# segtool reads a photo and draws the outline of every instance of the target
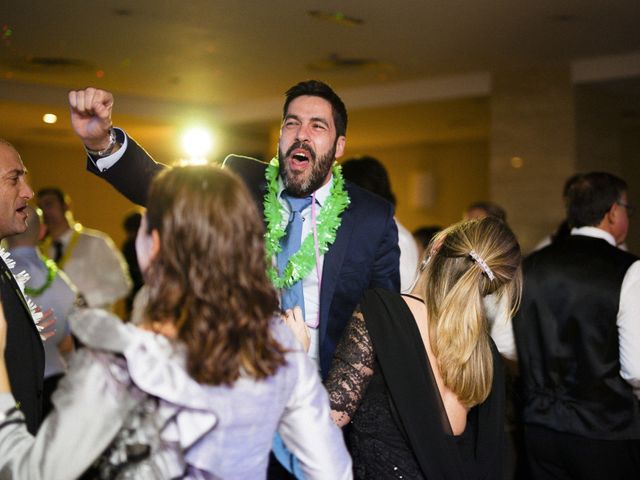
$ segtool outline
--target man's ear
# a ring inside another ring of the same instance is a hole
[[[618,213],[616,209],[617,205],[615,202],[606,213],[605,213],[597,227],[610,233],[611,233],[611,228],[615,223],[617,213]]]
[[[619,214],[619,206],[615,201],[605,215],[606,218],[609,224],[614,224],[616,221]]]
[[[346,143],[346,137],[342,135],[338,137],[336,144],[336,150],[335,157],[336,159],[342,157]]]

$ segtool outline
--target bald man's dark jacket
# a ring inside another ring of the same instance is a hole
[[[327,375],[335,349],[347,322],[366,289],[379,287],[394,291],[400,291],[398,234],[392,205],[380,197],[345,181],[350,203],[342,215],[335,241],[324,255],[320,299],[320,364],[323,379]],[[155,175],[166,167],[156,162],[134,141],[129,137],[127,150],[119,161],[107,170],[100,172],[89,157],[87,164],[88,170],[102,177],[133,202],[142,205],[146,204],[148,189]],[[261,213],[263,212],[263,198],[266,190],[265,175],[266,163],[247,157],[229,155],[223,164],[229,168],[242,178],[254,198]]]
[[[35,434],[42,420],[42,395],[45,360],[43,344],[33,320],[30,311],[15,279],[2,259],[0,259],[0,294],[7,324],[7,337],[5,353],[5,357],[12,393],[25,417],[29,432]]]

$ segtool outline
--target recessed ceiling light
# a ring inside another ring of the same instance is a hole
[[[47,113],[43,115],[42,119],[44,123],[51,124],[55,124],[57,121],[57,117],[55,114],[51,113]]]
[[[523,158],[516,156],[515,156],[511,158],[510,162],[512,167],[516,169],[519,169],[523,167],[524,166],[524,162]]]

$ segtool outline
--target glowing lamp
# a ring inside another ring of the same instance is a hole
[[[49,113],[47,113],[43,115],[42,119],[44,123],[51,124],[55,124],[57,121],[57,117],[55,114]]]
[[[182,138],[182,146],[187,155],[192,158],[205,158],[212,148],[213,144],[213,138],[210,132],[204,129],[205,128],[193,128],[185,132]]]

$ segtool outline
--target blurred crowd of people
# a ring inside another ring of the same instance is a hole
[[[0,478],[37,479],[109,478],[430,479],[632,479],[640,468],[640,261],[624,246],[633,205],[624,180],[608,172],[585,172],[568,178],[562,194],[567,218],[525,258],[503,208],[489,201],[473,202],[453,226],[428,225],[409,231],[395,216],[396,199],[385,165],[371,156],[344,159],[348,118],[344,102],[326,83],[312,80],[293,85],[285,94],[277,155],[269,162],[230,154],[221,166],[168,167],[157,162],[123,130],[112,125],[113,94],[92,87],[69,92],[72,128],[86,149],[86,167],[139,207],[122,222],[127,237],[120,251],[107,235],[74,221],[69,196],[58,186],[32,191],[18,150],[0,138],[0,236],[6,248],[0,251]]]

